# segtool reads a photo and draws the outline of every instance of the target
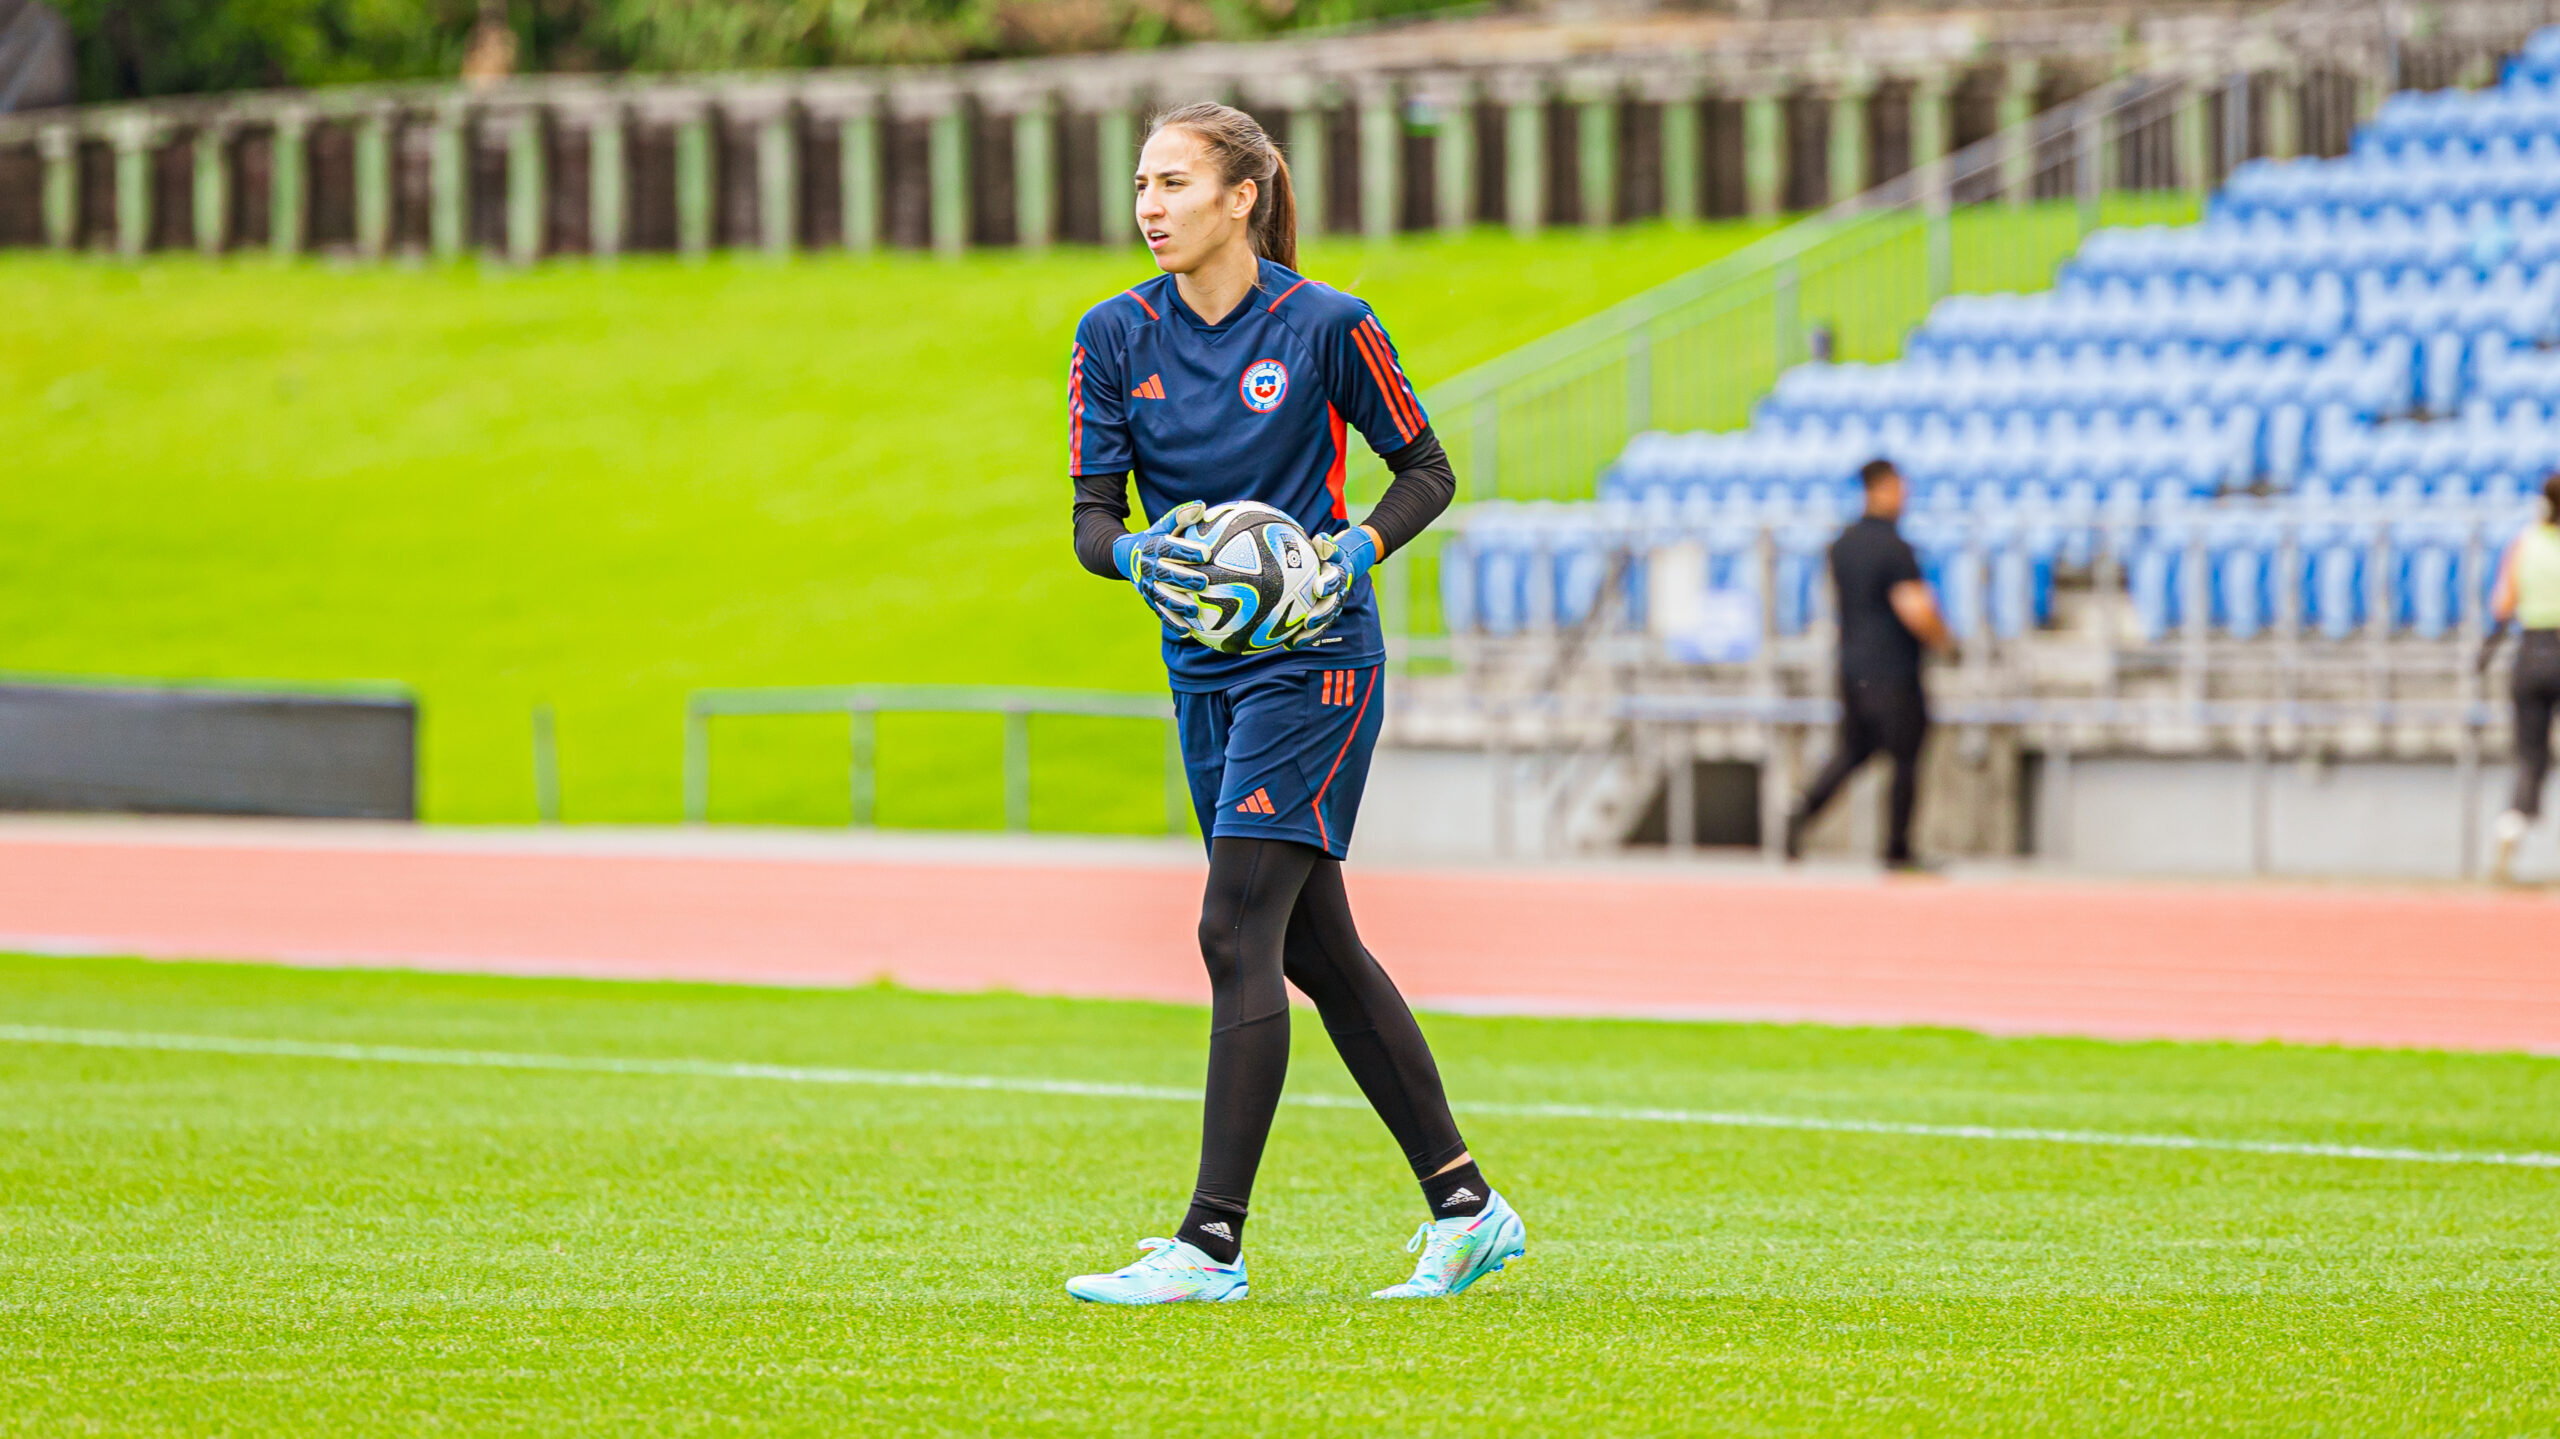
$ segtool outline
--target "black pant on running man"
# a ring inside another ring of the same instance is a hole
[[[1929,724],[1926,699],[1917,676],[1906,679],[1869,680],[1843,677],[1841,688],[1842,715],[1835,752],[1810,786],[1788,825],[1788,848],[1791,854],[1800,846],[1801,835],[1860,766],[1880,751],[1890,757],[1893,765],[1885,862],[1896,866],[1911,862],[1910,829],[1916,802],[1918,764]]]

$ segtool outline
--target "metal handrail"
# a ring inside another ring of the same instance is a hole
[[[709,725],[715,716],[776,716],[845,713],[850,719],[851,758],[848,781],[854,827],[875,824],[877,717],[884,713],[998,714],[1004,718],[1003,756],[1006,829],[1026,833],[1030,827],[1030,769],[1029,718],[1038,715],[1159,720],[1165,726],[1165,814],[1168,833],[1183,834],[1189,823],[1188,786],[1173,706],[1168,698],[1119,692],[994,686],[872,684],[843,686],[705,689],[687,696],[683,780],[686,822],[706,821],[710,787]]]

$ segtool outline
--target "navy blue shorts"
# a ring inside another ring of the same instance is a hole
[[[1204,839],[1224,835],[1291,840],[1344,859],[1383,717],[1382,665],[1352,669],[1296,669],[1248,678],[1221,692],[1173,694],[1192,798]]]

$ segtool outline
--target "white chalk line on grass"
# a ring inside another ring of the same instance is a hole
[[[0,1043],[325,1060],[356,1063],[751,1080],[790,1083],[1200,1103],[1200,1091],[1183,1088],[1027,1077],[799,1066],[678,1058],[615,1057],[456,1049],[0,1024]],[[1460,1113],[1491,1117],[1734,1128],[2414,1163],[2560,1169],[2560,1153],[2475,1151],[2044,1128],[1944,1124],[1668,1108],[1478,1102],[1453,1105]],[[1288,1095],[1283,1102],[1306,1108],[1366,1110],[1367,1102],[1354,1096]]]

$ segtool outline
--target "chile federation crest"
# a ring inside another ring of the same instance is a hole
[[[1257,413],[1267,414],[1278,408],[1285,398],[1288,385],[1288,372],[1280,360],[1264,357],[1245,367],[1240,382],[1240,395],[1246,407]]]

